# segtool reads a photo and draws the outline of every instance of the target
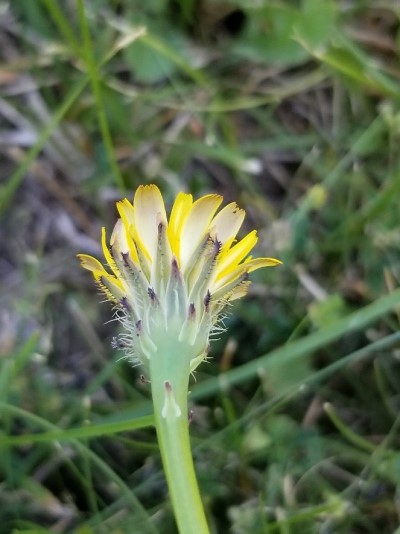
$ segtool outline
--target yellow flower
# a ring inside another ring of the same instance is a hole
[[[272,258],[253,259],[249,254],[258,241],[255,229],[237,242],[236,237],[246,213],[234,203],[230,203],[217,213],[223,199],[220,195],[214,194],[205,195],[194,202],[191,194],[179,193],[174,203],[168,220],[162,195],[155,184],[138,187],[132,205],[126,198],[116,204],[120,217],[115,226],[108,246],[104,227],[102,233],[102,246],[108,270],[96,259],[83,253],[79,255],[83,267],[91,271],[96,281],[108,299],[115,304],[117,317],[125,328],[125,333],[120,336],[119,344],[136,360],[147,366],[148,361],[168,337],[173,336],[191,348],[190,370],[192,371],[206,357],[210,333],[215,329],[222,309],[230,302],[245,295],[249,286],[248,274],[257,269],[281,264],[279,260]]]

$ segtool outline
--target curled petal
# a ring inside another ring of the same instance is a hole
[[[101,277],[101,275],[109,276],[109,274],[104,268],[102,264],[95,258],[89,255],[83,254],[78,254],[77,256],[79,259],[81,263],[81,267],[90,271],[94,273],[98,273]]]

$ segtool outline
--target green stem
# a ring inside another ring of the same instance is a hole
[[[160,451],[175,516],[180,534],[208,534],[209,532],[196,478],[190,444],[187,401],[189,374],[189,361],[182,353],[178,346],[173,347],[168,343],[164,343],[163,354],[156,354],[150,358],[150,372],[155,422]]]

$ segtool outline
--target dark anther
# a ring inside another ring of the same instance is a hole
[[[211,294],[209,290],[207,290],[206,296],[204,298],[205,311],[208,312],[209,310],[209,306],[211,299]]]
[[[128,260],[129,256],[129,252],[124,252],[126,253],[121,252],[121,256],[124,263],[124,265],[128,267],[129,265]]]
[[[142,320],[138,320],[135,325],[138,332],[140,333],[142,330]]]
[[[169,381],[165,381],[164,384],[165,389],[167,392],[168,393],[172,392],[172,386],[170,382]]]
[[[120,302],[123,308],[124,308],[128,311],[131,311],[132,309],[130,305],[126,296],[125,296],[121,298]]]

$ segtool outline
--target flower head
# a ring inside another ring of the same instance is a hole
[[[234,203],[230,203],[217,213],[224,198],[216,194],[205,195],[194,202],[191,194],[179,193],[168,218],[161,193],[155,184],[138,187],[132,205],[126,198],[116,204],[120,217],[115,226],[108,245],[104,227],[102,233],[102,246],[108,270],[96,259],[83,253],[79,255],[83,267],[91,271],[97,283],[108,299],[114,303],[117,317],[125,328],[125,333],[120,336],[120,344],[132,356],[147,367],[148,361],[157,351],[161,350],[166,338],[175,337],[178,342],[190,347],[190,371],[194,370],[207,354],[210,333],[216,325],[221,312],[228,303],[245,295],[249,285],[248,274],[257,269],[280,264],[279,260],[272,258],[253,258],[248,255],[258,241],[255,229],[237,242],[236,237],[246,213]]]

